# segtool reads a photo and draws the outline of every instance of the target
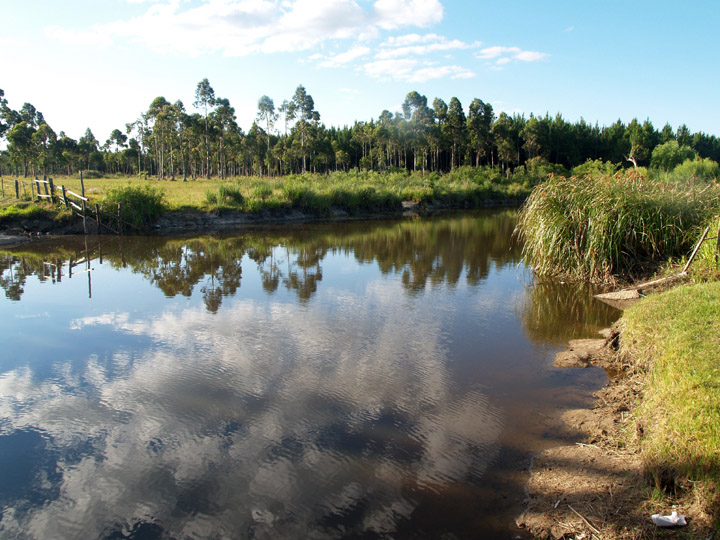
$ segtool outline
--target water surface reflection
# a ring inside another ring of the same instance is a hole
[[[103,244],[57,243],[0,255],[1,285],[7,294],[0,315],[10,355],[0,363],[0,464],[9,479],[0,489],[2,535],[24,538],[222,538],[348,538],[493,535],[507,537],[511,505],[493,485],[509,454],[526,456],[544,433],[533,418],[579,398],[567,398],[567,388],[582,399],[603,380],[597,371],[561,373],[548,365],[554,343],[532,329],[543,327],[533,316],[562,315],[562,309],[537,309],[538,300],[525,300],[526,276],[518,265],[518,249],[509,241],[515,215],[507,212],[429,220],[304,227],[295,230],[187,239],[103,239]]]

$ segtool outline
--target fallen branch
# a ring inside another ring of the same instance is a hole
[[[600,531],[596,528],[581,514],[577,511],[569,504],[568,503],[568,508],[578,516],[591,530],[593,532],[601,539],[602,539],[602,537]]]

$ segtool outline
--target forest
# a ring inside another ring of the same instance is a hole
[[[626,124],[619,120],[607,127],[583,121],[567,122],[560,113],[550,116],[496,114],[491,104],[475,97],[466,109],[457,98],[434,98],[430,105],[427,97],[412,90],[404,99],[401,112],[382,111],[376,119],[355,122],[352,126],[328,127],[323,124],[312,97],[301,84],[292,97],[277,105],[268,95],[258,99],[256,119],[246,132],[238,125],[235,110],[228,99],[217,96],[208,79],[201,80],[196,87],[192,112],[180,101],[171,102],[162,96],[155,98],[138,118],[112,131],[104,142],[99,141],[89,127],[77,141],[48,125],[42,113],[29,103],[13,111],[0,88],[0,141],[5,140],[0,156],[0,175],[70,175],[81,171],[186,180],[200,177],[273,176],[307,172],[324,173],[349,170],[447,172],[461,166],[497,168],[508,174],[519,166],[542,164],[550,172],[562,172],[595,159],[628,167],[651,167],[668,171],[687,160],[720,162],[720,140],[714,135],[691,131],[684,124],[675,129],[667,123],[660,131],[648,119],[641,122],[637,118]]]

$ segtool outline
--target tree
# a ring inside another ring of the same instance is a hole
[[[210,174],[210,165],[209,134],[209,126],[208,121],[209,109],[215,105],[215,93],[207,78],[205,78],[197,84],[195,95],[195,100],[193,104],[196,109],[203,111],[203,116],[205,120],[205,145],[206,161],[205,174],[208,178]]]
[[[292,105],[289,112],[294,113],[292,116],[298,119],[296,127],[300,133],[301,140],[302,160],[302,173],[306,173],[306,138],[308,130],[308,121],[319,122],[320,116],[318,112],[314,109],[314,102],[312,96],[308,94],[303,86],[299,84],[292,99]]]
[[[467,121],[471,141],[476,151],[476,166],[480,166],[482,157],[487,155],[487,152],[492,150],[492,127],[494,120],[494,112],[492,107],[489,103],[485,103],[476,97],[471,103],[469,107],[469,113]]]
[[[28,165],[33,156],[33,142],[32,137],[36,130],[24,121],[20,121],[11,128],[7,135],[7,139],[9,144],[8,149],[11,155],[22,163],[25,177],[28,177]]]
[[[464,147],[467,139],[467,120],[460,101],[454,96],[450,101],[447,114],[447,131],[449,140],[452,144],[451,163],[451,169],[455,168],[456,156],[458,153],[458,147]]]
[[[257,119],[264,122],[266,127],[267,149],[267,167],[268,175],[270,174],[271,164],[271,149],[270,134],[275,122],[279,116],[275,111],[274,103],[272,99],[265,95],[260,98],[258,102],[258,110]]]
[[[672,140],[654,147],[652,152],[650,164],[653,168],[669,171],[682,163],[686,160],[694,160],[696,155],[691,147],[684,145],[680,145],[677,141]]]
[[[416,91],[411,91],[407,95],[405,100],[402,105],[403,114],[406,121],[409,121],[412,136],[411,143],[414,149],[414,160],[413,169],[417,170],[418,157],[421,151],[423,152],[422,169],[424,173],[427,150],[426,146],[427,142],[426,137],[433,118],[433,111],[427,107],[427,98]]]
[[[0,88],[0,140],[5,136],[5,134],[11,126],[9,124],[6,113],[9,109],[7,103],[7,101],[4,96],[4,90]]]

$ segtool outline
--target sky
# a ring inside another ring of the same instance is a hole
[[[492,104],[496,112],[543,115],[560,113],[568,121],[584,120],[604,126],[617,120],[650,119],[659,130],[667,122],[675,129],[684,122],[691,130],[720,135],[720,1],[610,0],[598,1],[566,0],[219,0],[0,0],[3,32],[0,36],[0,85],[11,108],[18,109],[26,102],[34,104],[54,130],[78,139],[88,126],[102,143],[114,128],[121,129],[141,116],[157,96],[182,103],[192,113],[196,84],[207,77],[217,97],[227,98],[235,109],[240,127],[247,132],[256,116],[258,99],[267,94],[277,106],[291,98],[299,84],[307,88],[325,126],[342,126],[377,118],[383,110],[398,111],[408,92],[416,91],[432,100],[458,98],[466,109],[474,97]]]

